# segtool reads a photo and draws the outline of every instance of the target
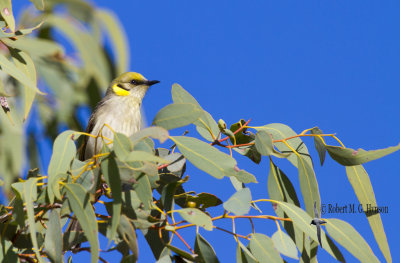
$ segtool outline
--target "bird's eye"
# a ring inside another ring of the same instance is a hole
[[[132,79],[130,82],[131,84],[136,85],[137,83],[137,81]]]

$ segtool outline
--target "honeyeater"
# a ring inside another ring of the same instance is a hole
[[[129,136],[141,129],[142,124],[141,109],[140,109],[142,101],[149,87],[160,82],[156,80],[148,80],[139,73],[131,72],[126,72],[113,80],[108,88],[104,97],[96,106],[89,120],[86,132],[97,137],[97,138],[85,136],[80,152],[79,159],[82,161],[90,158],[101,150],[104,141],[108,143],[107,139],[113,140],[114,135],[113,131]],[[67,230],[69,234],[72,231],[82,231],[80,224],[76,221],[71,221]],[[80,243],[71,246],[73,250],[80,247]]]
[[[142,125],[141,106],[142,101],[149,87],[160,82],[156,80],[148,80],[140,74],[135,72],[126,72],[121,75],[112,81],[103,99],[98,103],[90,117],[86,131],[88,133],[98,137],[97,138],[85,136],[80,153],[79,159],[83,161],[90,158],[101,150],[104,141],[108,143],[108,139],[113,140],[114,135],[113,131],[129,136],[140,130]]]

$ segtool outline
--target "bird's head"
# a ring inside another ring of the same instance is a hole
[[[110,86],[107,91],[107,95],[125,97],[129,96],[138,100],[141,101],[146,93],[149,87],[160,82],[156,80],[148,80],[142,75],[138,73],[134,72],[126,72],[121,75],[112,81]]]

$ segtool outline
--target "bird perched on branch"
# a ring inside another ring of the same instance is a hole
[[[98,103],[89,120],[86,132],[99,137],[95,138],[86,136],[83,142],[79,158],[82,161],[90,158],[101,150],[103,144],[103,140],[106,142],[113,139],[114,135],[113,131],[129,136],[140,130],[142,125],[142,119],[140,107],[143,99],[149,87],[160,82],[156,80],[148,80],[140,74],[135,72],[126,72],[121,75],[112,81],[103,99]]]
[[[142,125],[141,106],[142,101],[149,87],[160,82],[156,80],[148,80],[139,73],[131,72],[126,72],[112,81],[104,97],[96,106],[89,120],[86,132],[94,136],[94,137],[85,136],[80,152],[79,159],[83,161],[90,158],[101,150],[104,142],[112,141],[114,137],[114,131],[129,136],[140,130]],[[70,240],[74,240],[71,244],[72,250],[78,249],[81,245],[76,238],[78,237],[76,233],[81,232],[82,229],[78,221],[75,220],[70,222],[66,232],[69,235],[75,236]],[[75,234],[71,233],[75,230]]]

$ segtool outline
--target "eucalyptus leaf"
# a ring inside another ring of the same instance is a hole
[[[344,221],[337,219],[331,219],[327,220],[326,228],[328,232],[332,238],[345,248],[355,257],[362,262],[381,262],[377,258],[373,253],[371,249],[367,243],[357,231],[348,223]]]
[[[55,209],[53,209],[50,214],[49,219],[49,221],[47,225],[47,229],[45,238],[45,242],[44,244],[46,253],[52,261],[53,262],[61,263],[63,262],[62,251],[63,243],[62,234],[62,230],[59,212]]]
[[[252,201],[251,194],[249,188],[243,188],[230,197],[223,205],[224,209],[235,214],[236,215],[244,215],[248,213],[250,209],[251,205],[251,199]]]
[[[198,106],[194,104],[188,103],[175,103],[166,106],[159,111],[156,115],[153,121],[154,125],[162,127],[169,130],[181,127],[186,126],[194,122],[199,118],[202,113],[202,109]]]
[[[315,147],[318,153],[320,161],[321,166],[322,166],[325,160],[326,152],[326,148],[323,139],[317,136],[313,136],[314,140]],[[311,134],[319,135],[324,133],[317,127],[314,127],[311,131],[310,130]]]
[[[251,237],[249,244],[250,249],[252,253],[258,261],[258,262],[262,263],[266,262],[283,262],[283,261],[275,247],[273,242],[268,236],[261,234],[257,233],[253,233]]]
[[[91,247],[91,262],[93,263],[98,262],[99,256],[98,226],[95,214],[89,200],[89,196],[81,185],[70,183],[66,183],[63,188],[65,190],[69,205],[76,216],[79,223],[81,225],[85,235],[89,242]]]
[[[276,249],[282,254],[291,258],[295,259],[299,259],[298,256],[298,252],[295,244],[291,238],[286,233],[279,229],[272,235],[272,237],[271,238],[273,242]]]
[[[183,219],[189,222],[202,227],[210,232],[213,228],[213,224],[211,218],[206,214],[200,210],[196,208],[183,208],[185,209],[175,210],[175,212],[179,213]]]
[[[113,200],[112,205],[113,206],[112,211],[111,225],[110,230],[108,246],[110,245],[111,241],[115,239],[117,232],[118,225],[120,221],[121,212],[122,206],[122,198],[121,194],[122,190],[121,181],[118,167],[113,155],[109,155],[109,156],[101,161],[101,170],[104,177],[108,185],[111,189],[112,196]]]
[[[76,147],[74,141],[73,142],[75,131],[67,130],[57,136],[53,146],[53,153],[49,164],[48,171],[48,175],[49,185],[55,185],[54,181],[58,179],[57,176],[59,174],[65,174],[69,170],[71,162],[76,154]],[[61,201],[61,196],[58,191],[54,192],[52,187],[48,188],[50,202],[53,203],[54,201],[54,194]]]
[[[174,136],[170,138],[176,143],[178,148],[181,152],[192,164],[198,168],[219,179],[223,178],[225,176],[231,176],[236,173],[234,169],[236,162],[233,158],[226,154],[221,152],[215,148],[206,143],[195,138],[188,137],[182,136]]]
[[[345,148],[334,146],[327,145],[326,148],[329,154],[334,160],[343,165],[348,166],[358,165],[374,160],[378,159],[395,152],[400,149],[400,143],[396,146],[390,147],[383,149],[376,150],[366,151],[362,149],[355,150],[350,148]]]
[[[346,166],[346,172],[348,179],[351,184],[360,204],[362,204],[365,208],[368,204],[372,207],[378,207],[372,185],[369,177],[366,171],[362,165],[356,165],[354,166]],[[381,217],[379,213],[366,213],[367,218],[376,241],[378,243],[379,247],[387,262],[391,262],[392,259],[387,239],[383,225]]]
[[[198,233],[196,236],[194,252],[198,254],[198,257],[197,262],[208,263],[218,263],[219,261],[217,257],[213,248],[207,240],[206,240]]]

